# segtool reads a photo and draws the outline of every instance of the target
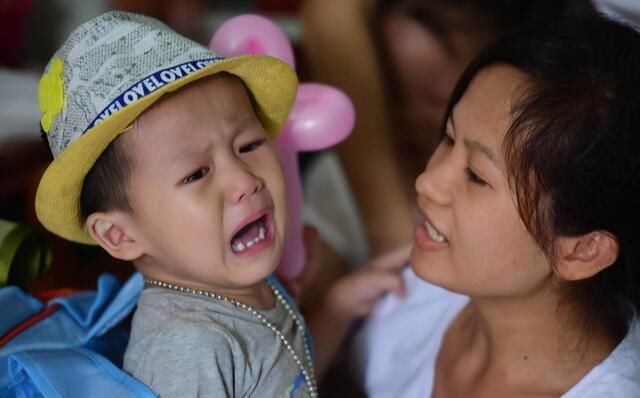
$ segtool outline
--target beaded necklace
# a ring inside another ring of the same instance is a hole
[[[247,311],[255,316],[266,326],[272,330],[281,341],[296,363],[301,370],[303,374],[312,398],[318,397],[317,387],[309,345],[306,335],[306,331],[302,321],[276,287],[269,282],[267,282],[277,300],[282,304],[296,324],[299,333],[303,336],[306,360],[309,368],[306,368],[290,343],[279,329],[265,318],[258,310],[251,306],[229,297],[210,292],[172,284],[156,280],[144,278],[145,284],[147,285],[188,293],[194,295],[199,295],[230,303],[240,309]]]

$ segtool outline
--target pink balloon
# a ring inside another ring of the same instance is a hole
[[[295,70],[295,64],[293,50],[291,45],[285,33],[274,23],[268,19],[258,15],[247,14],[235,17],[230,19],[221,25],[210,40],[209,47],[216,53],[225,57],[252,54],[263,54],[276,57],[287,63]]]
[[[281,261],[276,271],[276,275],[285,280],[293,280],[303,271],[305,263],[302,214],[303,198],[298,163],[298,152],[324,149],[340,142],[350,134],[355,121],[354,107],[348,97],[338,89],[325,85],[313,83],[299,84],[296,100],[288,119],[275,143],[282,162],[287,186],[287,220],[282,257]],[[294,68],[295,64],[292,47],[287,37],[276,24],[265,18],[257,15],[242,15],[230,19],[217,30],[210,41],[209,46],[213,51],[223,56],[234,56],[250,54],[264,54],[279,58]]]
[[[282,259],[276,273],[281,278],[287,280],[294,279],[302,272],[305,262],[302,213],[303,198],[298,165],[298,151],[307,151],[323,149],[337,144],[349,135],[355,123],[355,111],[351,102],[343,92],[327,85],[312,83],[299,84],[296,101],[290,113],[286,123],[276,141],[276,146],[279,152],[282,162],[287,185],[287,203],[288,213]]]
[[[327,148],[340,142],[346,138],[352,130],[355,122],[355,110],[349,98],[341,91],[333,87],[316,83],[301,83],[298,88],[296,101],[293,107],[277,141],[280,147],[290,150],[311,151]]]
[[[280,278],[284,280],[293,280],[303,271],[305,263],[305,253],[303,237],[303,224],[302,217],[303,197],[298,164],[298,152],[281,148],[277,139],[276,141],[276,147],[279,153],[283,167],[286,183],[287,217],[285,229],[284,242],[282,255],[280,263],[275,273]]]
[[[276,273],[280,277],[286,280],[293,279],[301,273],[304,267],[305,260],[302,213],[303,198],[298,165],[298,151],[318,150],[337,144],[349,135],[355,123],[355,112],[352,103],[344,93],[332,87],[320,84],[306,83],[299,85],[296,101],[290,113],[286,123],[276,141],[276,145],[282,161],[287,185],[287,205],[288,213],[282,259]]]

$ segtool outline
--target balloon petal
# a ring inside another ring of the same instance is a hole
[[[316,83],[304,83],[299,85],[296,101],[277,141],[280,146],[289,150],[308,151],[319,150],[333,146],[345,139],[352,131],[355,121],[355,110],[350,100],[342,91],[327,85]]]
[[[246,14],[229,19],[219,27],[209,42],[209,48],[218,54],[226,57],[253,54],[262,54],[276,57],[287,63],[295,70],[295,63],[293,49],[287,36],[278,25],[266,18],[258,15]]]
[[[290,151],[277,148],[282,162],[285,177],[287,190],[286,194],[287,202],[287,217],[282,256],[280,263],[276,271],[276,275],[281,278],[287,280],[295,279],[303,271],[305,263],[305,254],[303,238],[303,228],[302,213],[303,197],[298,164],[298,153],[295,151]]]

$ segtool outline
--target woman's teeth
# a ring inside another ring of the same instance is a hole
[[[259,228],[258,236],[257,236],[253,239],[245,243],[238,241],[234,244],[232,246],[233,251],[237,253],[240,253],[256,244],[261,241],[265,239],[265,227],[261,225]]]
[[[437,242],[441,243],[445,241],[446,240],[444,236],[439,233],[428,221],[425,221],[424,225],[425,225],[427,231],[430,238]]]

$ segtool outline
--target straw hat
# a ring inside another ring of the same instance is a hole
[[[218,56],[205,47],[181,36],[159,21],[143,15],[114,11],[102,15],[78,27],[56,53],[48,64],[39,84],[39,97],[42,129],[45,133],[54,158],[41,179],[36,196],[36,210],[38,218],[47,229],[64,238],[81,243],[94,243],[84,228],[80,210],[80,196],[84,178],[104,149],[144,111],[164,94],[175,90],[195,80],[220,72],[226,72],[241,78],[248,89],[259,119],[270,137],[275,138],[284,123],[295,99],[297,82],[295,72],[285,63],[270,56],[254,55],[225,58]]]

